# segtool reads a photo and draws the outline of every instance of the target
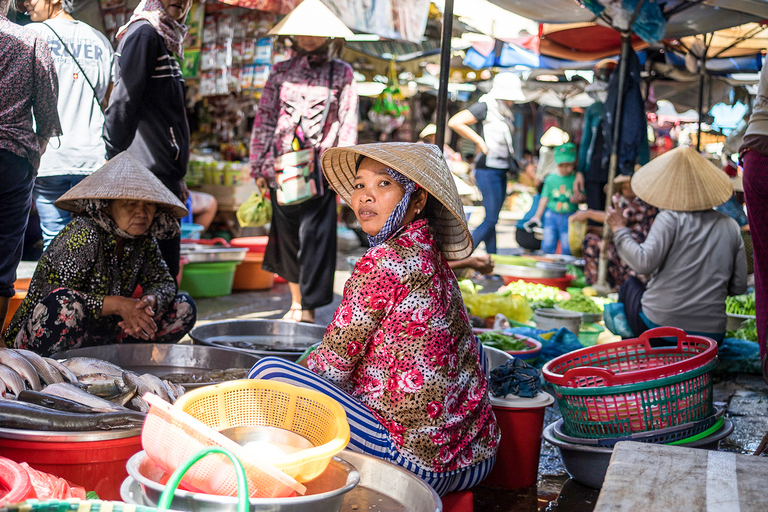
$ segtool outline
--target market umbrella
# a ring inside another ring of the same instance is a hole
[[[730,62],[734,59],[741,58],[741,65],[745,66],[754,63],[754,59],[749,59],[749,55],[757,58],[768,43],[768,27],[764,21],[760,23],[750,23],[720,30],[710,33],[681,38],[677,41],[667,44],[671,50],[686,54],[685,65],[690,70],[694,70],[698,67],[699,78],[698,109],[700,116],[704,115],[703,110],[704,91],[708,74],[707,61],[714,60]],[[700,117],[697,137],[696,148],[700,150],[701,130],[702,121]]]
[[[711,0],[707,3],[685,0],[658,0],[655,6],[646,7],[646,15],[649,9],[659,10],[664,21],[663,37],[680,37],[708,32],[756,21],[768,17],[768,2],[761,0]],[[546,2],[531,2],[527,0],[491,0],[497,4],[515,13],[542,22],[555,22],[564,23],[601,21],[620,32],[621,50],[618,72],[618,91],[624,91],[627,71],[626,61],[632,46],[633,31],[640,33],[635,23],[643,8],[644,0],[636,0],[633,12],[609,11],[595,0],[580,0],[585,4],[602,11],[599,17],[582,5],[569,0],[550,0]],[[613,193],[613,183],[618,165],[618,153],[623,111],[623,94],[619,94],[616,106],[608,176],[606,210],[609,206]],[[606,223],[603,229],[603,243],[600,257],[597,288],[604,293],[607,289],[607,248],[611,233]],[[570,44],[577,49],[594,43],[582,33],[577,37],[570,38]],[[646,31],[649,27],[641,27],[646,42],[654,42]],[[592,47],[589,55],[595,55]],[[622,26],[617,26],[619,19]]]

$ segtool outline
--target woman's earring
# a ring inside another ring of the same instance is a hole
[[[421,210],[420,209],[416,209],[415,212],[417,215],[420,214]]]

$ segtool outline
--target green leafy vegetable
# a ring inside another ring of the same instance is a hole
[[[731,314],[750,315],[755,315],[755,294],[753,292],[745,295],[731,296],[727,297],[725,301],[726,307],[726,312]]]
[[[738,330],[734,331],[726,331],[726,337],[731,338],[736,338],[756,342],[758,341],[757,334],[756,323],[756,319],[749,319],[742,322]]]
[[[526,343],[511,336],[497,331],[491,331],[478,334],[478,338],[484,345],[504,351],[516,351],[527,350],[528,348]]]
[[[590,298],[584,295],[574,295],[569,299],[558,304],[560,308],[583,313],[601,313],[602,311],[600,307]]]

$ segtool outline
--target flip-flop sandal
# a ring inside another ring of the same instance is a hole
[[[283,321],[296,322],[296,323],[301,322],[302,315],[302,311],[301,307],[292,307],[288,311],[282,318]]]

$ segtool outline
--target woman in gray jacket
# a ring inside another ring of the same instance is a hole
[[[747,287],[747,264],[744,246],[739,227],[733,219],[712,209],[727,200],[734,193],[729,177],[693,149],[679,147],[651,161],[636,172],[631,181],[632,188],[642,200],[661,209],[645,241],[640,245],[631,236],[621,209],[617,207],[609,209],[606,221],[613,231],[618,256],[639,274],[652,274],[647,286],[632,276],[619,288],[619,300],[624,304],[627,321],[637,337],[647,329],[659,326],[674,326],[693,334],[707,336],[719,342],[724,338],[726,326],[725,298],[729,295],[743,294]]]

